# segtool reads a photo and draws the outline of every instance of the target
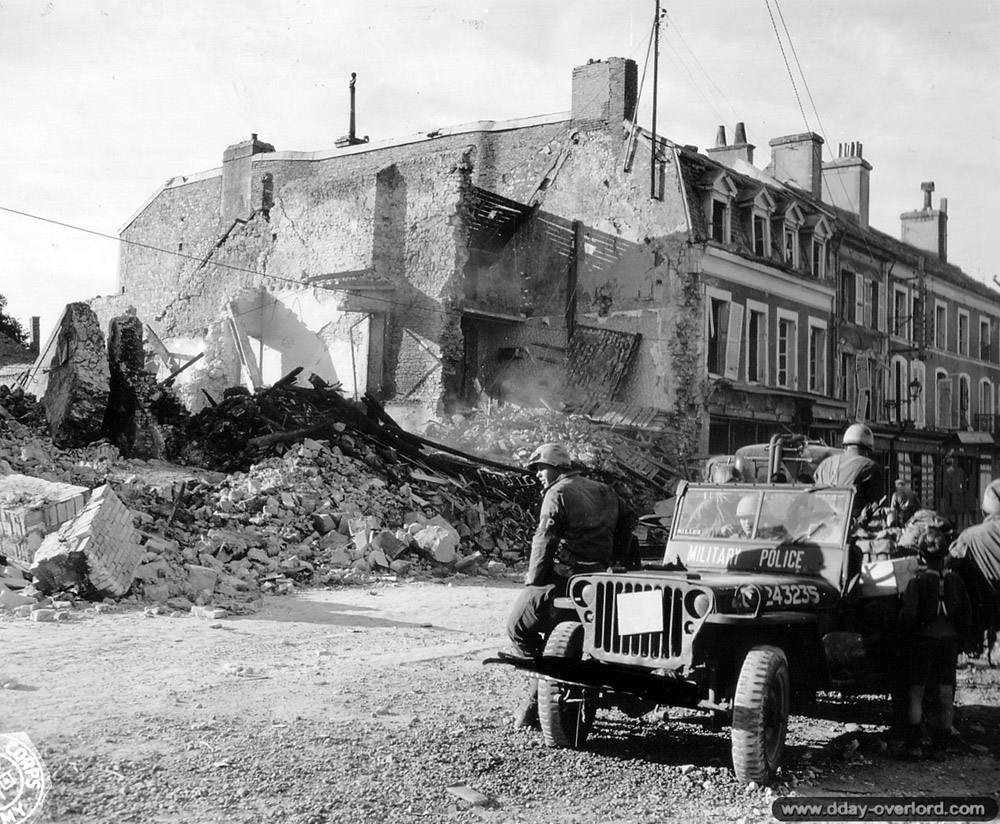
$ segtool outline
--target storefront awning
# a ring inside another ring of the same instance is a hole
[[[989,445],[996,444],[991,434],[987,432],[971,431],[959,431],[955,433],[960,443],[972,445],[980,445],[984,444]]]

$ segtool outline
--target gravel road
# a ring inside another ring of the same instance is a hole
[[[898,762],[882,750],[882,701],[826,699],[792,721],[786,770],[773,788],[739,786],[730,771],[728,730],[714,731],[686,712],[654,712],[639,720],[603,710],[584,751],[546,749],[537,733],[512,728],[511,714],[525,688],[525,677],[503,666],[482,666],[482,660],[505,644],[502,627],[517,586],[513,581],[455,578],[434,582],[384,583],[266,598],[257,614],[216,620],[151,612],[74,610],[67,621],[46,624],[0,617],[3,654],[0,664],[0,732],[26,732],[39,750],[52,779],[43,822],[185,824],[484,822],[535,824],[771,821],[771,803],[777,795],[875,794],[996,794],[1000,687],[998,671],[977,660],[960,671],[958,726],[966,744],[944,764]]]

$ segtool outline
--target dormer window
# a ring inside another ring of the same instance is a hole
[[[771,219],[771,233],[778,250],[780,260],[792,268],[799,268],[799,230],[805,221],[802,211],[794,202],[789,200],[776,207]]]
[[[764,258],[771,256],[771,222],[770,218],[775,206],[774,198],[763,186],[756,184],[748,186],[742,191],[736,201],[740,212],[749,247],[756,256]]]
[[[719,243],[729,245],[732,241],[732,205],[738,190],[731,178],[723,169],[708,169],[702,176],[696,185],[703,193],[703,206],[709,238]]]
[[[825,279],[828,241],[832,235],[831,227],[823,215],[811,215],[806,220],[801,234],[802,238],[802,266],[811,274],[818,279]]]
[[[710,235],[712,239],[720,243],[728,243],[730,239],[730,229],[731,225],[729,204],[726,201],[713,197],[711,203],[711,231]]]

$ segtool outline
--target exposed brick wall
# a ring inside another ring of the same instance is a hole
[[[45,535],[56,530],[83,510],[91,491],[83,487],[16,474],[0,475],[0,554],[30,564]]]

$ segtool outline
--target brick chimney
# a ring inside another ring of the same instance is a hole
[[[730,145],[726,143],[726,132],[724,124],[718,127],[715,147],[706,150],[707,154],[719,163],[731,168],[737,160],[742,160],[751,165],[753,164],[753,154],[755,146],[747,142],[744,122],[737,122],[735,129],[734,143]]]
[[[822,152],[823,138],[815,133],[808,132],[795,135],[779,137],[768,141],[771,152],[771,161],[766,170],[774,179],[802,190],[817,199],[821,199]]]
[[[36,356],[40,353],[40,316],[31,316],[31,327],[29,351]]]
[[[613,57],[605,60],[591,60],[585,65],[576,67],[573,71],[572,84],[572,120],[585,128],[608,127],[612,129],[619,128],[624,120],[634,120],[638,89],[638,74],[636,61],[618,57]]]
[[[247,219],[254,211],[251,205],[251,185],[252,181],[251,168],[253,155],[260,153],[273,152],[274,146],[257,140],[257,134],[252,134],[251,139],[228,147],[224,152],[222,171],[222,191],[220,213],[220,220],[223,227],[229,226],[235,219]]]
[[[916,211],[901,214],[901,240],[905,243],[926,251],[938,257],[943,262],[947,262],[947,198],[940,198],[940,208],[936,210],[932,208],[932,194],[935,189],[934,181],[920,183],[924,196],[923,209]]]
[[[859,227],[864,230],[869,229],[869,198],[871,165],[861,157],[863,149],[861,142],[839,143],[837,159],[822,163],[822,201],[852,213],[857,217]]]

